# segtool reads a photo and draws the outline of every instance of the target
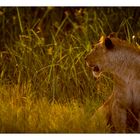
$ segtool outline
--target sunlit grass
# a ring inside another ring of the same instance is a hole
[[[17,86],[11,86],[13,87],[7,86],[9,87],[5,86],[0,87],[1,94],[0,95],[0,101],[1,99],[0,108],[0,132],[27,132],[31,133],[39,132],[66,133],[79,133],[90,132],[95,133],[100,131],[101,133],[103,128],[100,129],[98,125],[98,130],[96,129],[96,125],[94,124],[94,120],[90,120],[93,114],[93,110],[94,104],[90,102],[92,101],[87,100],[85,106],[81,103],[74,99],[69,102],[63,103],[63,104],[58,102],[50,103],[46,97],[37,100],[33,100],[30,96],[32,93],[31,94],[30,84],[26,85],[21,87]],[[92,107],[89,105],[93,105]],[[103,131],[106,132],[108,131]]]

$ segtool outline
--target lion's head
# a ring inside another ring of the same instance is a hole
[[[97,79],[100,75],[100,74],[106,70],[106,68],[105,68],[108,57],[106,56],[108,56],[108,52],[112,50],[114,46],[114,45],[109,37],[106,37],[102,36],[99,41],[99,43],[95,44],[93,47],[93,48],[90,53],[86,56],[85,60],[87,64],[87,66],[91,68],[93,72],[93,74]]]

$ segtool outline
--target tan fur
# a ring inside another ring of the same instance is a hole
[[[92,51],[87,55],[85,59],[88,66],[93,70],[93,74],[95,77],[99,77],[102,72],[109,72],[113,73],[114,77],[115,83],[112,95],[109,98],[106,102],[97,112],[103,112],[106,116],[106,117],[108,121],[111,116],[111,121],[117,133],[118,132],[128,132],[128,127],[130,127],[132,131],[130,132],[133,132],[133,123],[132,118],[135,122],[136,120],[135,132],[140,132],[140,51],[134,46],[126,41],[120,39],[111,35],[107,37],[111,40],[113,47],[109,49],[106,47],[105,42],[106,37],[102,37],[99,42],[100,43],[96,44]]]

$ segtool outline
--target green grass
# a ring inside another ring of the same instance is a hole
[[[51,29],[51,24],[43,23],[43,20],[48,17],[49,12],[55,10],[52,8],[48,8],[39,20],[38,18],[31,20],[29,12],[26,16],[30,19],[27,22],[29,26],[25,26],[25,22],[23,19],[25,15],[22,8],[16,8],[16,16],[13,22],[15,22],[17,28],[10,33],[11,35],[7,43],[5,40],[5,50],[0,52],[1,53],[0,60],[0,69],[1,67],[0,78],[0,132],[36,132],[75,133],[97,133],[101,132],[105,133],[110,132],[110,130],[102,116],[98,118],[102,125],[95,124],[95,120],[92,120],[92,116],[97,108],[102,104],[111,93],[113,84],[111,76],[106,74],[98,80],[94,79],[90,70],[86,67],[84,58],[91,49],[91,37],[93,42],[97,42],[100,34],[105,34],[104,28],[108,28],[111,33],[112,29],[108,21],[108,16],[102,12],[101,19],[96,11],[91,15],[91,13],[83,10],[84,16],[77,11],[77,17],[81,24],[74,23],[67,12],[64,19],[60,22],[51,22],[55,27]],[[128,20],[122,22],[118,30],[124,29],[129,38],[132,33]],[[72,28],[68,31],[64,28],[67,24],[68,22]],[[45,30],[41,31],[41,23],[46,24]],[[4,17],[2,18],[3,24],[3,30],[6,30],[6,26],[4,23]],[[44,32],[49,34],[48,38],[45,38]],[[55,14],[51,14],[56,18]],[[38,26],[36,31],[36,25]]]

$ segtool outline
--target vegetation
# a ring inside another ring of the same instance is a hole
[[[0,108],[0,132],[35,132],[76,133],[102,133],[110,133],[110,126],[107,125],[102,116],[99,117],[101,125],[91,119],[95,111],[106,99],[111,93],[113,85],[113,81],[110,74],[106,73],[100,79],[96,80],[94,79],[90,70],[86,67],[84,59],[85,55],[90,51],[92,44],[97,42],[101,34],[107,34],[113,31],[117,32],[121,36],[131,42],[131,36],[134,34],[138,35],[137,29],[140,25],[139,14],[139,8],[66,8],[43,7],[41,8],[4,8],[0,8],[0,31],[1,35],[0,46]]]

